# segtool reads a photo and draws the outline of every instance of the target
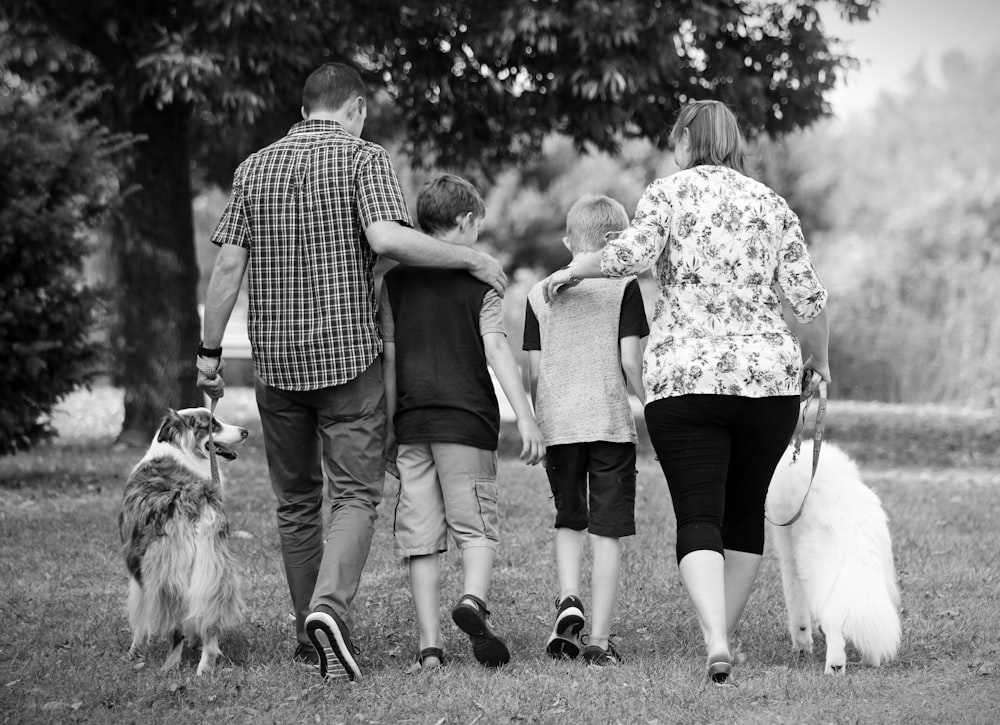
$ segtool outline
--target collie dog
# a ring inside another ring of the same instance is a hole
[[[244,608],[235,561],[227,540],[229,523],[222,506],[222,486],[213,482],[209,454],[209,431],[211,426],[216,456],[232,461],[237,456],[234,447],[246,440],[248,430],[219,422],[206,408],[192,408],[167,412],[147,452],[131,472],[124,488],[119,524],[124,557],[129,576],[128,617],[133,636],[129,656],[134,660],[153,636],[172,639],[172,648],[162,668],[169,670],[179,665],[185,640],[201,642],[202,651],[197,675],[212,671],[219,653],[218,635],[242,622]]]
[[[861,654],[864,665],[877,666],[894,658],[901,640],[899,598],[887,519],[877,495],[862,482],[857,466],[842,450],[828,443],[822,446],[816,477],[797,521],[787,526],[770,525],[779,560],[790,633],[794,647],[800,654],[813,651],[812,623],[817,622],[826,640],[825,674],[844,673],[846,666],[845,639],[851,641]],[[766,506],[769,522],[788,522],[798,509],[809,484],[812,464],[812,443],[805,443],[796,461],[792,463],[792,449],[787,450],[778,464],[767,497]]]

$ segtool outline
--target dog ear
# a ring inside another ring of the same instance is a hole
[[[167,442],[175,439],[183,423],[182,419],[174,409],[169,409],[162,421],[157,436],[157,442]]]

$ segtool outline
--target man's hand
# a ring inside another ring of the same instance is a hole
[[[213,358],[198,356],[196,362],[198,372],[197,385],[206,395],[215,400],[224,396],[225,383],[221,373],[225,366],[223,358]]]
[[[484,253],[479,252],[479,258],[476,266],[469,270],[472,275],[481,281],[491,286],[503,298],[507,283],[507,277],[498,261],[491,256]]]

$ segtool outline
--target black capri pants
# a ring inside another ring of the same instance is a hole
[[[777,464],[795,430],[800,400],[798,395],[757,398],[704,394],[691,394],[655,400],[645,407],[645,416],[648,432],[668,485],[677,522],[676,556],[678,562],[691,551],[712,550],[724,555],[726,549],[761,555],[764,548],[764,505],[769,484]]]

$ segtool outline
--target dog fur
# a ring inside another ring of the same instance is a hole
[[[789,526],[769,526],[778,556],[793,648],[800,653],[813,652],[812,623],[817,622],[826,640],[825,674],[844,673],[846,668],[845,640],[850,640],[862,655],[862,663],[876,667],[894,658],[900,645],[901,627],[898,613],[900,601],[886,515],[876,494],[863,483],[857,466],[840,448],[828,443],[822,446],[817,473],[799,519]],[[767,497],[766,509],[770,522],[788,522],[798,508],[809,484],[812,462],[812,443],[807,441],[793,464],[791,447],[778,464]]]
[[[127,611],[133,637],[128,656],[134,660],[153,637],[171,637],[172,648],[162,668],[167,671],[179,665],[185,641],[201,643],[202,651],[196,674],[210,673],[220,652],[219,634],[240,624],[245,610],[235,560],[228,543],[229,523],[222,505],[222,485],[213,484],[208,448],[209,426],[212,426],[217,457],[229,460],[236,458],[234,447],[246,440],[248,430],[219,422],[205,407],[168,411],[154,437],[150,448],[131,472],[124,487],[119,528],[129,580]]]

